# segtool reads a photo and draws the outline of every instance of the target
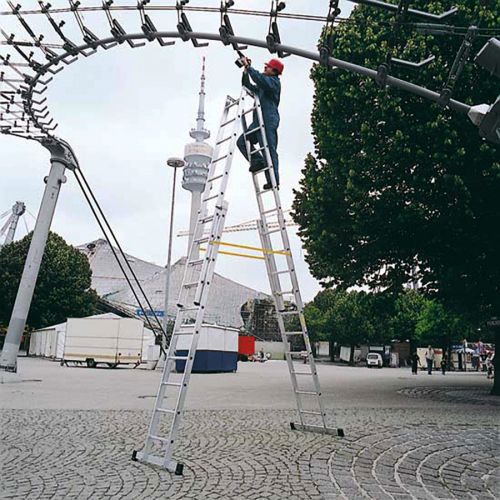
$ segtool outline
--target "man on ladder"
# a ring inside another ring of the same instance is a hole
[[[281,84],[279,77],[283,73],[284,66],[282,62],[277,59],[271,59],[265,66],[262,74],[251,66],[251,60],[245,57],[241,59],[241,63],[245,69],[242,78],[242,84],[257,95],[260,99],[266,134],[267,141],[272,162],[277,186],[279,186],[278,159],[277,149],[278,139],[277,131],[280,119],[278,108],[280,100]],[[253,154],[251,160],[249,159],[245,142],[245,131],[237,140],[238,149],[250,163],[249,171],[255,173],[267,167],[264,157],[259,153]],[[258,143],[260,148],[264,147],[256,111],[254,111],[252,123],[248,127],[248,132],[257,129],[254,133],[250,133],[246,137],[252,146]],[[262,187],[266,190],[272,188],[270,175],[266,172],[267,183]]]

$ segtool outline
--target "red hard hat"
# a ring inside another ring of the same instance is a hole
[[[280,60],[276,59],[272,59],[265,65],[277,71],[279,75],[281,75],[283,71],[284,67],[283,63]]]

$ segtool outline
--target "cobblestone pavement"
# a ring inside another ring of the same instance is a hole
[[[490,397],[490,387],[480,386],[464,387],[450,386],[432,387],[422,386],[405,388],[398,390],[398,393],[406,395],[413,398],[421,398],[457,404],[468,404],[500,407],[500,397]]]
[[[444,499],[465,498],[490,499],[499,497],[498,428],[494,426],[496,415],[494,407],[485,407],[475,416],[468,411],[455,413],[446,408],[429,415],[426,410],[378,409],[341,410],[335,413],[347,432],[344,438],[292,431],[286,426],[296,412],[283,410],[232,410],[188,411],[184,422],[183,437],[175,454],[185,462],[184,478],[177,477],[160,469],[134,462],[130,459],[133,448],[141,448],[149,417],[149,411],[4,410],[0,411],[0,498],[75,498],[82,499],[99,498],[298,499],[307,498]]]

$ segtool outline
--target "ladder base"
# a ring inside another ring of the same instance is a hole
[[[158,466],[171,472],[177,475],[183,475],[183,470],[184,464],[178,462],[174,460],[169,461],[167,465],[162,457],[155,456],[150,454],[146,456],[143,452],[139,452],[134,450],[132,454],[132,460],[150,464]]]
[[[290,422],[291,430],[297,430],[317,433],[324,434],[334,435],[340,437],[345,437],[344,430],[340,428],[336,429],[327,427],[312,425],[302,424]]]

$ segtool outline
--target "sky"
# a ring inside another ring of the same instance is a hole
[[[72,145],[81,166],[126,253],[165,266],[167,253],[169,212],[173,173],[165,161],[172,156],[183,156],[184,145],[192,140],[188,131],[195,126],[202,56],[206,57],[206,126],[212,133],[211,144],[216,134],[226,95],[239,96],[241,73],[234,63],[235,55],[231,49],[213,41],[207,48],[194,48],[191,43],[177,42],[173,47],[160,47],[156,42],[133,50],[127,44],[79,60],[54,77],[46,94],[52,115],[59,125],[56,133]],[[309,77],[311,62],[293,56],[285,59],[280,110],[279,149],[282,205],[289,208],[293,200],[293,190],[298,187],[306,154],[314,150],[310,121],[314,89]],[[49,171],[49,153],[36,143],[2,135],[0,139],[1,164],[0,191],[0,214],[19,201],[23,201],[36,216],[43,192],[43,179]],[[74,246],[103,237],[72,175],[67,172],[67,182],[62,187],[52,229]],[[255,219],[258,215],[251,179],[244,161],[238,154],[233,163],[227,198],[229,205],[227,225]],[[243,284],[265,292],[269,290],[264,264],[260,261],[220,255],[215,271]],[[281,20],[280,30],[283,43],[314,51],[321,29],[321,22]],[[309,273],[300,241],[293,226],[289,231],[299,280],[304,300],[311,300],[321,287]],[[267,35],[268,19],[233,15],[231,19],[237,35],[262,39]],[[182,189],[179,181],[176,199],[174,233],[188,229],[190,193]],[[287,12],[326,15],[328,6],[327,0],[292,0],[287,2]],[[218,32],[219,14],[192,14],[188,16],[195,31]],[[85,22],[104,38],[109,32],[103,13],[85,14]],[[224,241],[259,246],[256,231],[225,234]],[[159,30],[175,30],[176,21],[174,13],[156,13],[152,16]],[[128,32],[139,32],[138,13],[115,14]],[[258,69],[271,57],[266,50],[250,48],[247,52]],[[47,33],[46,40],[56,40],[42,17],[29,16],[29,22],[37,31]],[[237,1],[235,7],[269,10],[270,2],[261,0]],[[1,16],[0,27],[26,38],[15,19]],[[174,237],[173,260],[186,254],[187,238]],[[193,1],[189,5],[219,7],[219,1]],[[346,16],[354,4],[341,2],[342,16]],[[153,0],[150,5],[174,5],[173,1]],[[36,6],[38,2],[23,0],[22,7]],[[135,0],[114,2],[118,5],[136,5]],[[27,232],[21,224],[17,236],[22,237]],[[99,1],[81,2],[87,6],[100,5]],[[70,34],[74,28],[69,19],[66,28]],[[1,0],[2,10],[8,10],[5,0]],[[51,2],[55,8],[63,1]]]

